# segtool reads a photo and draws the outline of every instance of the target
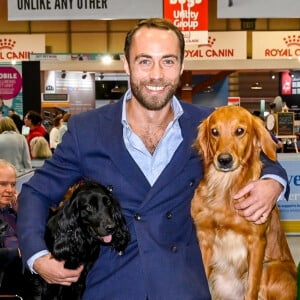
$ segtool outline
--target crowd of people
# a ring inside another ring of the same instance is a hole
[[[101,254],[88,274],[83,300],[96,299],[100,300],[115,299],[131,300],[164,299],[182,300],[195,299],[207,300],[211,298],[193,222],[190,215],[190,203],[203,171],[203,162],[192,146],[200,122],[212,112],[214,108],[198,107],[177,98],[176,93],[184,67],[184,38],[179,29],[167,20],[155,18],[141,21],[127,34],[124,47],[124,68],[130,79],[130,87],[119,101],[69,118],[66,129],[63,125],[57,125],[53,136],[63,128],[64,136],[57,149],[53,139],[52,154],[35,173],[29,182],[23,184],[18,200],[18,246],[26,269],[39,274],[49,283],[69,285],[78,280],[83,267],[73,270],[64,268],[64,262],[53,259],[47,248],[44,240],[45,224],[49,210],[54,204],[58,205],[69,187],[82,179],[93,179],[108,187],[120,203],[131,235],[131,240],[123,255],[114,252],[108,247],[101,247]],[[264,167],[261,180],[251,182],[236,195],[236,211],[250,222],[261,224],[266,221],[261,216],[268,216],[277,199],[284,197],[287,186],[287,174],[278,162],[272,162],[262,156]],[[24,116],[24,123],[30,129],[26,138],[31,160],[35,155],[35,150],[29,147],[36,137],[48,140],[40,115],[31,111]],[[15,178],[5,180],[11,190]]]
[[[8,108],[5,115],[0,116],[0,159],[4,159],[10,162],[16,167],[18,174],[31,169],[41,167],[45,159],[47,159],[51,157],[58,144],[61,142],[63,134],[66,132],[67,122],[71,115],[70,113],[61,114],[57,114],[53,120],[52,119],[53,125],[48,131],[43,124],[43,119],[40,113],[32,110],[27,112],[24,117],[24,119],[12,108]]]
[[[58,133],[63,124],[63,115],[57,115],[53,121],[53,126],[49,133],[47,131],[40,113],[33,111],[28,111],[25,115],[24,120],[13,108],[5,107],[0,100],[0,108],[1,112],[0,121],[0,220],[8,225],[4,235],[0,233],[0,295],[19,295],[22,299],[27,300],[35,299],[35,283],[29,273],[28,268],[24,271],[20,252],[16,226],[17,220],[17,194],[16,185],[17,177],[29,171],[34,171],[39,168],[44,164],[45,160],[50,158],[61,140],[62,134]]]

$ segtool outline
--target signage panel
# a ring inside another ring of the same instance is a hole
[[[74,1],[58,0],[37,1],[19,0],[8,0],[8,20],[88,20],[123,19],[140,19],[154,17],[162,17],[162,0],[137,0],[99,0],[95,1],[79,0]]]

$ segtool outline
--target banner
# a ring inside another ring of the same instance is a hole
[[[28,34],[12,35],[8,35],[0,35],[0,62],[9,62],[14,63],[20,61],[25,61],[30,60],[30,54],[35,52],[36,53],[45,53],[45,34],[33,34],[35,35]]]
[[[247,59],[247,32],[243,31],[232,31],[230,32],[208,32],[208,39],[205,43],[192,45],[188,44],[185,50],[185,60],[208,60],[243,59]]]
[[[300,58],[300,31],[261,31],[259,32],[252,32],[252,59],[281,59]]]
[[[8,65],[0,65],[0,94],[3,100],[3,103],[6,107],[5,111],[4,116],[8,116],[8,109],[13,108],[21,117],[23,114],[23,97],[22,88],[23,84],[22,77],[22,67],[20,63],[14,66]]]
[[[8,20],[79,20],[90,20],[125,19],[140,19],[154,17],[162,17],[162,4],[161,0],[137,0],[99,0],[95,1],[79,0],[55,0],[39,1],[17,0],[8,0]]]
[[[171,21],[181,30],[184,35],[186,44],[202,44],[207,43],[208,33],[208,0],[164,0],[164,18],[165,18]]]
[[[235,18],[239,19],[244,18],[299,18],[300,4],[299,0],[260,0],[217,0],[217,18],[228,18],[232,19]]]
[[[281,215],[281,220],[295,220],[300,221],[300,165],[299,156],[296,154],[290,155],[292,154],[278,154],[278,159],[281,164],[287,172],[290,186],[290,195],[288,201],[278,201],[278,205],[280,209]]]

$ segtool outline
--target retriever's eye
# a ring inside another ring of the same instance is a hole
[[[245,129],[241,128],[237,128],[235,132],[236,135],[239,136],[243,135],[245,131]]]
[[[216,137],[219,136],[219,133],[217,129],[216,128],[212,128],[211,131],[212,135]]]

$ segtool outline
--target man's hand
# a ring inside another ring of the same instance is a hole
[[[236,201],[235,204],[235,208],[240,216],[244,216],[247,220],[256,224],[261,224],[265,222],[268,218],[280,194],[284,190],[281,184],[275,180],[271,179],[265,179],[263,180],[252,181],[243,188],[233,197]]]
[[[53,284],[57,284],[69,286],[78,280],[81,273],[83,269],[83,265],[79,267],[75,270],[72,270],[64,268],[64,261],[59,261],[53,258],[51,254],[49,253],[37,259],[36,260],[33,265],[34,270],[48,283]]]

